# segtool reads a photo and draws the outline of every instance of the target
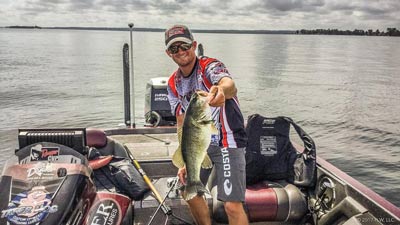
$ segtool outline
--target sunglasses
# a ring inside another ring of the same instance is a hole
[[[168,48],[168,50],[171,54],[175,54],[179,52],[179,49],[183,50],[181,51],[186,51],[190,49],[192,47],[192,43],[188,44],[189,43],[181,43],[183,44],[173,45]]]

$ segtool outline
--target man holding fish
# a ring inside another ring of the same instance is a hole
[[[173,157],[173,162],[178,168],[178,177],[185,186],[183,197],[187,201],[192,214],[197,224],[211,224],[208,206],[203,194],[209,192],[204,186],[207,178],[203,179],[201,168],[210,168],[214,166],[216,171],[216,179],[218,190],[218,199],[223,201],[230,225],[238,224],[243,225],[248,224],[247,216],[242,205],[245,199],[245,148],[247,139],[244,127],[244,121],[236,94],[237,90],[231,76],[223,63],[216,59],[205,57],[197,57],[195,53],[197,45],[190,30],[185,25],[176,25],[166,30],[165,35],[166,53],[179,67],[170,77],[168,83],[168,96],[172,111],[177,120],[178,137],[180,145]]]

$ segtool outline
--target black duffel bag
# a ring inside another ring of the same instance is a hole
[[[248,144],[246,150],[246,180],[247,184],[252,184],[257,183],[263,180],[285,180],[298,186],[305,187],[314,186],[316,178],[316,150],[314,142],[310,136],[305,133],[303,129],[294,122],[291,118],[282,116],[271,118],[264,117],[258,114],[254,114],[249,116],[246,128],[246,132],[248,136]],[[297,151],[290,140],[290,124],[294,127],[304,145],[304,151],[301,153]]]
[[[93,177],[97,188],[101,189],[105,189],[111,192],[114,190],[118,193],[126,195],[132,199],[137,201],[143,199],[146,194],[150,191],[150,187],[148,186],[139,172],[134,166],[131,160],[127,158],[118,156],[111,156],[113,157],[110,163],[93,171]]]

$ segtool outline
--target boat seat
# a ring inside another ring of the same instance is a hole
[[[284,181],[280,182],[263,181],[254,185],[248,186],[246,189],[244,208],[248,216],[249,222],[261,222],[278,221],[282,222],[284,221],[293,222],[301,220],[306,214],[308,209],[305,197],[301,191],[295,186]],[[212,212],[214,220],[219,223],[228,223],[228,219],[221,201],[217,200],[217,186],[213,186],[211,189],[211,193],[213,197],[213,203]]]
[[[87,128],[86,131],[86,136],[87,146],[92,147],[98,148],[102,148],[106,146],[107,142],[107,137],[104,131],[99,129],[91,128]]]
[[[122,144],[109,137],[107,137],[104,131],[100,129],[92,128],[88,128],[86,131],[87,146],[89,147],[93,147],[97,149],[101,155],[105,156],[108,155],[120,156],[122,157],[129,158],[129,157],[125,149]]]

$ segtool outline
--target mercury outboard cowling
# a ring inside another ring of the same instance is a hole
[[[175,125],[176,121],[176,117],[172,115],[170,106],[167,95],[168,97],[167,87],[168,77],[156,77],[158,78],[153,78],[149,80],[146,86],[145,105],[145,119],[146,123],[153,125],[151,126],[156,126]]]

